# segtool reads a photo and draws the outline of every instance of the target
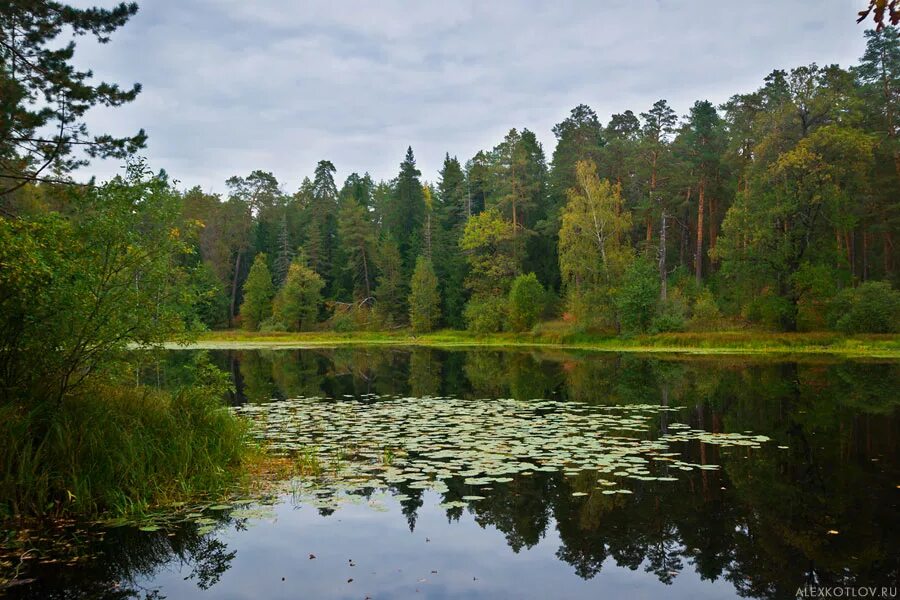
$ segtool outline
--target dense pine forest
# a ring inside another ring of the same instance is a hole
[[[336,164],[321,159],[296,191],[286,191],[273,174],[263,168],[227,179],[227,195],[207,194],[197,187],[178,192],[163,172],[152,176],[177,197],[180,240],[189,246],[179,260],[194,306],[184,306],[197,326],[269,331],[393,329],[411,324],[416,331],[464,327],[480,333],[529,330],[542,321],[560,320],[555,326],[615,333],[629,333],[752,327],[786,330],[894,331],[898,326],[898,231],[900,227],[900,35],[895,27],[866,31],[867,47],[857,66],[810,65],[770,72],[757,90],[735,94],[720,107],[698,99],[682,117],[664,100],[612,115],[605,125],[589,105],[578,105],[553,128],[557,146],[545,150],[529,128],[512,128],[496,145],[465,158],[447,154],[436,181],[424,181],[412,148],[406,148],[395,179],[375,182],[369,174],[352,173],[338,181]],[[29,183],[3,196],[4,213],[22,216],[67,209],[71,204],[57,183]]]

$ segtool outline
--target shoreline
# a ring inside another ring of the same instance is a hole
[[[190,343],[168,342],[162,346],[170,350],[285,349],[295,349],[352,346],[428,347],[439,348],[528,348],[590,351],[595,352],[652,354],[729,355],[822,355],[900,360],[900,335],[845,336],[829,333],[790,333],[732,332],[663,334],[636,336],[631,338],[594,336],[586,334],[555,335],[499,333],[479,336],[468,332],[446,330],[417,336],[409,332],[362,332],[346,333],[326,332],[264,333],[227,330],[202,333]]]

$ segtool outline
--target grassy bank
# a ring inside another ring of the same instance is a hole
[[[0,406],[0,518],[58,517],[94,518],[101,516],[141,517],[161,507],[203,497],[214,497],[226,493],[244,475],[243,465],[254,455],[244,423],[222,406],[221,390],[200,386],[173,393],[135,386],[93,386],[69,397],[48,412],[45,407]]]
[[[419,336],[407,331],[338,333],[334,332],[260,333],[236,330],[207,332],[191,347],[212,349],[237,347],[250,348],[304,347],[346,345],[412,345],[436,347],[509,347],[526,346],[567,348],[615,352],[714,354],[825,354],[881,358],[900,358],[900,335],[870,335],[848,336],[830,332],[808,333],[780,333],[737,331],[731,332],[676,333],[623,337],[613,337],[587,333],[545,330],[534,333],[477,335],[466,331],[444,330]]]

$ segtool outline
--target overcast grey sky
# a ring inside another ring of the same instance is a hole
[[[94,110],[89,121],[95,132],[129,133],[143,126],[150,137],[146,155],[155,169],[164,168],[184,186],[200,185],[207,191],[224,192],[226,178],[259,169],[273,171],[287,192],[295,191],[304,175],[311,175],[317,161],[326,157],[336,165],[339,185],[349,173],[369,171],[376,179],[393,177],[408,145],[412,146],[425,179],[434,180],[446,151],[464,161],[478,150],[493,147],[511,127],[526,127],[538,134],[549,160],[555,141],[550,128],[579,103],[589,104],[605,123],[613,112],[646,111],[655,100],[665,97],[681,116],[697,98],[720,103],[734,93],[755,90],[769,71],[808,63],[853,65],[863,51],[863,26],[854,22],[864,0],[724,0],[446,1],[142,0],[139,14],[104,47],[81,42],[75,58],[102,78],[123,83],[142,82],[145,91],[128,107]],[[105,178],[117,171],[117,164],[96,162],[86,170]],[[77,4],[114,4],[95,0]]]

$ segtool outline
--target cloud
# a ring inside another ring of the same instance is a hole
[[[294,2],[290,0],[208,0],[187,3],[174,0],[145,0],[138,15],[105,46],[81,42],[75,58],[105,79],[127,83],[140,80],[145,90],[134,104],[117,109],[98,109],[89,115],[93,130],[124,134],[145,127],[150,137],[147,153],[153,167],[164,168],[184,184],[223,192],[225,178],[257,169],[272,170],[288,191],[293,191],[321,158],[334,161],[341,179],[353,171],[369,171],[376,179],[393,177],[408,145],[412,145],[425,178],[435,180],[445,151],[465,159],[496,144],[510,127],[529,127],[539,136],[549,157],[555,141],[550,130],[576,103],[589,103],[605,121],[614,112],[646,110],[655,100],[666,97],[681,115],[700,97],[721,103],[732,94],[757,88],[768,71],[814,62],[852,64],[863,51],[862,27],[855,24],[856,3],[849,0],[796,1],[760,0],[750,3],[660,0],[521,2],[352,1]],[[104,177],[116,172],[118,165],[96,162],[86,170]]]

